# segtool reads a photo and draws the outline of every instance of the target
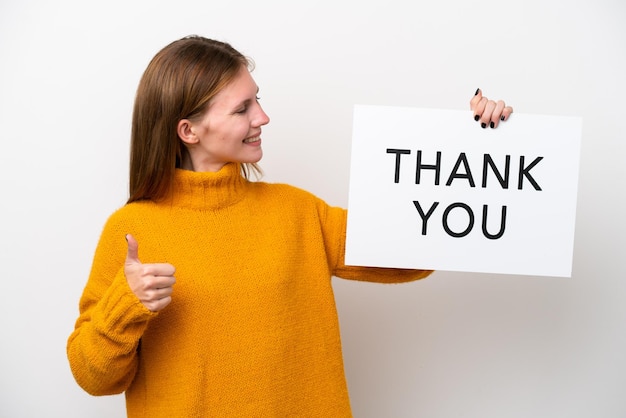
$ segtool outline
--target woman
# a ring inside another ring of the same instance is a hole
[[[287,416],[347,417],[351,415],[343,368],[338,323],[330,277],[389,283],[408,282],[426,277],[431,271],[352,267],[344,265],[346,210],[329,206],[311,194],[291,186],[248,181],[261,157],[261,129],[270,121],[257,100],[258,88],[250,74],[251,63],[230,45],[200,37],[187,37],[169,44],[152,59],[139,84],[133,113],[129,201],[106,222],[94,257],[92,270],[80,302],[80,315],[67,344],[69,362],[77,382],[90,394],[101,395],[125,392],[128,417]],[[502,103],[486,100],[478,90],[471,102],[478,121],[495,127],[513,111]]]

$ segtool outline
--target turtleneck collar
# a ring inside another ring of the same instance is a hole
[[[217,172],[197,172],[180,169],[176,169],[171,193],[164,203],[183,208],[202,210],[215,210],[229,206],[244,198],[248,181],[242,176],[240,164],[230,163],[224,166]]]

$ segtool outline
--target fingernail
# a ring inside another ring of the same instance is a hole
[[[505,116],[503,114],[500,118],[501,121],[504,121],[505,120]]]
[[[125,235],[125,239],[128,243],[128,234]]]
[[[475,91],[475,95],[476,95],[480,92],[480,88],[479,88]]]
[[[474,118],[475,121],[477,121],[481,118],[480,117],[479,115],[475,115]]]
[[[492,120],[492,122],[490,122],[490,128],[492,128],[492,130],[495,126],[495,124]]]
[[[487,124],[486,126],[486,123],[481,123],[481,126],[483,129],[486,128]]]

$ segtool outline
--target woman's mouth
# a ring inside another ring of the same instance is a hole
[[[261,140],[260,136],[254,136],[256,137],[252,137],[244,139],[243,142],[247,144],[259,142]]]

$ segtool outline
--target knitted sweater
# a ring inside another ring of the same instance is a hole
[[[338,321],[330,277],[383,282],[406,282],[427,276],[429,271],[354,267],[344,265],[346,210],[329,206],[311,194],[289,185],[250,182],[241,176],[238,164],[228,164],[215,174],[177,170],[172,194],[162,202],[141,201],[125,205],[108,218],[97,247],[89,278],[80,301],[80,315],[66,347],[74,379],[93,396],[125,392],[128,417],[276,417],[299,416],[347,417],[351,414],[343,367]],[[176,266],[176,282],[171,304],[157,314],[146,309],[128,287],[123,268],[128,246],[124,237],[130,232],[139,242],[139,257],[143,263],[166,262]]]

